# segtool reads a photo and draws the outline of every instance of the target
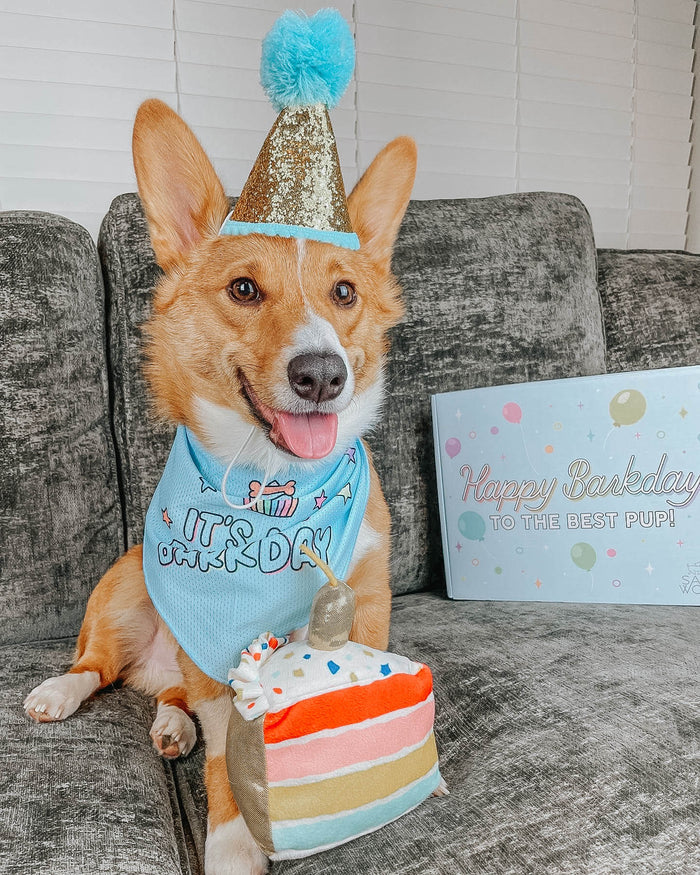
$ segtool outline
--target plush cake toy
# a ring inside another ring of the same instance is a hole
[[[340,844],[373,831],[408,812],[433,793],[444,792],[433,731],[434,701],[431,672],[425,665],[348,640],[354,616],[354,592],[303,544],[301,548],[329,578],[313,600],[307,640],[291,642],[268,633],[256,639],[243,653],[239,666],[228,674],[235,697],[229,726],[226,755],[230,785],[246,823],[262,851],[274,860],[303,857]]]

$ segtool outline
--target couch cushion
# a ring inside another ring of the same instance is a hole
[[[600,250],[598,254],[599,266],[599,286],[604,309],[607,344],[607,369],[613,372],[700,364],[700,256],[679,252]]]
[[[32,871],[59,875],[93,875],[99,873],[142,875],[176,875],[192,871],[187,861],[183,826],[177,806],[170,802],[176,796],[169,764],[164,763],[152,748],[148,734],[153,717],[153,707],[140,695],[128,689],[105,691],[89,701],[63,723],[34,724],[23,712],[22,702],[27,693],[46,677],[63,673],[70,663],[74,640],[0,647],[0,868],[4,875],[26,875]]]
[[[4,339],[0,365],[0,566],[0,643],[77,634],[89,592],[123,547],[121,512],[110,423],[105,360],[105,320],[103,286],[94,245],[86,229],[64,218],[42,213],[14,212],[0,214],[0,333]]]
[[[397,593],[428,588],[433,577],[442,577],[429,397],[432,392],[490,384],[596,373],[604,371],[604,349],[599,301],[596,288],[595,253],[589,216],[581,203],[570,195],[524,194],[476,200],[412,202],[400,233],[393,264],[406,292],[407,316],[394,333],[388,372],[388,398],[383,419],[370,441],[394,518],[394,565],[391,585]],[[160,275],[153,258],[144,216],[136,194],[116,197],[102,227],[99,244],[112,310],[110,339],[114,376],[116,434],[125,485],[128,543],[140,542],[144,517],[170,445],[172,430],[154,425],[140,372],[141,346],[139,327],[148,316],[151,290]]]
[[[162,272],[156,264],[141,203],[137,194],[126,194],[115,198],[102,224],[98,241],[109,305],[109,335],[115,435],[124,493],[124,509],[127,547],[142,542],[145,516],[154,490],[161,476],[174,434],[174,428],[159,422],[154,415],[142,371],[143,358],[141,326],[149,316],[152,292]]]
[[[307,859],[274,864],[271,875],[321,875],[338,872],[360,875],[451,875],[455,872],[494,873],[537,873],[700,872],[700,844],[697,837],[700,726],[695,705],[700,698],[700,662],[697,645],[697,609],[678,607],[449,601],[434,593],[417,593],[394,599],[390,649],[428,664],[433,671],[437,709],[436,732],[442,772],[450,787],[449,797],[428,800],[411,813],[375,833]],[[193,755],[175,764],[175,773],[196,845],[202,847],[206,828],[206,797],[202,787],[203,752],[199,746]]]
[[[404,595],[394,601],[392,649],[432,666],[437,707],[436,732],[442,772],[450,788],[449,797],[429,799],[408,815],[376,833],[308,859],[275,865],[272,875],[321,875],[330,871],[362,875],[451,875],[455,873],[668,873],[700,871],[700,843],[697,835],[700,725],[696,712],[700,693],[700,667],[697,644],[697,609],[670,607],[449,602],[432,593]]]
[[[274,865],[272,875],[348,872],[367,875],[473,872],[700,872],[696,789],[700,776],[697,702],[700,698],[700,665],[697,646],[697,608],[447,601],[432,593],[407,594],[394,601],[391,649],[430,665],[434,676],[437,707],[436,731],[442,771],[452,792],[448,798],[427,800],[418,809],[374,834],[309,859]],[[8,875],[23,875],[33,869],[61,874],[102,871],[113,873],[200,872],[206,828],[206,794],[202,784],[203,751],[200,743],[190,757],[166,767],[151,750],[147,735],[153,711],[131,690],[104,691],[62,724],[33,725],[24,717],[20,702],[34,683],[67,667],[72,641],[0,648],[0,858]],[[167,797],[179,799],[181,813],[172,810]],[[178,849],[186,846],[191,857],[178,860]]]
[[[411,202],[394,252],[394,268],[403,286],[406,316],[394,332],[388,370],[388,396],[383,418],[370,442],[392,514],[394,543],[393,573],[395,592],[425,589],[435,580],[444,580],[429,397],[433,393],[491,385],[603,373],[605,369],[602,320],[596,282],[596,256],[590,218],[583,204],[573,196],[551,193],[529,193],[470,200]]]

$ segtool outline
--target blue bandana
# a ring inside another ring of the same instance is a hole
[[[220,489],[226,469],[199,444],[191,432],[181,425],[177,431],[170,455],[146,516],[143,552],[143,566],[147,589],[156,608],[190,658],[208,675],[226,684],[229,670],[238,666],[241,651],[266,630],[281,636],[307,624],[312,598],[326,580],[299,547],[303,542],[330,565],[340,579],[346,577],[370,490],[369,462],[359,439],[339,458],[310,472],[301,466],[291,466],[281,483],[273,479],[265,487],[263,496],[248,509],[234,510],[224,502]],[[244,505],[257,495],[264,476],[253,467],[233,466],[226,483],[226,495],[233,504]]]

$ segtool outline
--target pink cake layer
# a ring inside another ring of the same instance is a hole
[[[395,754],[404,748],[419,744],[431,730],[434,720],[434,699],[432,694],[415,710],[381,722],[376,720],[368,721],[362,726],[351,725],[334,735],[324,737],[312,736],[307,740],[289,744],[266,745],[268,782],[272,783],[325,774],[359,763],[369,763]]]

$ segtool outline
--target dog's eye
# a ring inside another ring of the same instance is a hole
[[[248,278],[238,278],[230,283],[227,289],[230,297],[239,303],[246,304],[256,303],[261,300],[261,295],[254,281]]]
[[[354,287],[348,282],[341,281],[335,284],[331,294],[332,301],[337,304],[344,307],[349,307],[355,304],[357,298],[357,294]]]

